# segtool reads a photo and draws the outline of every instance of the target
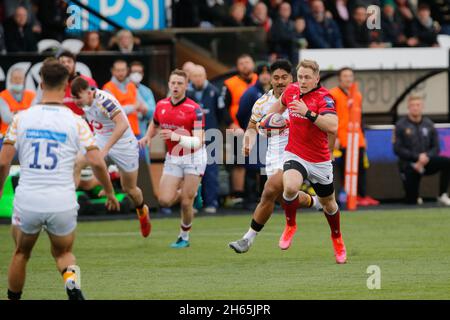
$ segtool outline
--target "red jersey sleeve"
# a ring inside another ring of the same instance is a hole
[[[328,95],[324,95],[319,101],[319,106],[318,113],[321,115],[330,114],[336,114],[336,109],[335,102],[333,98],[330,94],[326,94]]]
[[[193,114],[193,129],[204,129],[205,125],[204,115],[203,112],[200,107],[196,107]]]

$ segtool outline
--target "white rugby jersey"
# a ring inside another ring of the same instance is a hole
[[[38,104],[15,115],[6,135],[3,143],[12,145],[17,149],[20,166],[20,177],[18,186],[15,193],[14,207],[22,211],[51,213],[72,210],[78,206],[76,197],[73,173],[76,156],[80,149],[90,150],[98,147],[86,121],[76,115],[67,107],[60,105],[42,105]]]
[[[255,123],[259,122],[262,117],[267,114],[273,104],[278,100],[273,93],[273,90],[270,90],[256,101],[252,109],[252,113],[250,121]],[[288,140],[289,129],[285,129],[280,135],[276,135],[268,138],[268,146],[267,155],[276,152],[276,153],[283,152],[287,144]],[[290,119],[287,108],[282,115],[284,119]]]
[[[135,137],[129,125],[128,119],[126,114],[122,107],[115,97],[106,91],[95,89],[94,100],[91,106],[83,107],[83,110],[87,119],[94,130],[95,136],[99,143],[103,142],[103,144],[109,139],[116,125],[112,119],[120,112],[122,112],[126,119],[128,124],[128,128],[117,142],[119,144],[135,139]]]

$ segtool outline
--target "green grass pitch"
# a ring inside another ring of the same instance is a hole
[[[196,218],[191,235],[191,247],[186,249],[172,249],[168,246],[177,237],[179,218],[154,219],[152,235],[147,239],[140,238],[137,220],[79,223],[74,251],[82,272],[82,287],[88,299],[450,299],[450,209],[437,209],[347,212],[342,214],[342,230],[348,253],[348,263],[344,265],[335,265],[327,222],[321,213],[303,213],[296,218],[300,228],[289,251],[282,251],[276,246],[284,225],[284,215],[275,214],[257,238],[251,250],[244,254],[237,254],[226,246],[229,242],[240,238],[249,226],[250,215],[202,217]],[[46,234],[42,233],[29,264],[23,299],[66,299],[61,277],[57,272],[49,250],[49,243]],[[3,224],[0,228],[0,299],[6,299],[7,270],[12,250],[9,226]],[[369,276],[366,269],[371,265],[378,265],[381,271],[381,289],[369,290],[366,283]]]

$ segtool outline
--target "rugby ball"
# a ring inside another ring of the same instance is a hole
[[[258,124],[258,132],[265,136],[270,137],[278,135],[284,131],[288,126],[288,124],[284,117],[281,114],[274,112],[266,114],[262,117]]]

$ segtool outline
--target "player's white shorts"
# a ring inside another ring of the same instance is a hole
[[[284,162],[283,159],[283,154],[278,154],[275,152],[269,152],[269,149],[266,155],[266,161],[265,170],[268,177],[269,177],[275,174],[280,170],[282,171]]]
[[[287,161],[291,160],[295,161],[299,163],[306,169],[307,175],[306,179],[308,179],[311,183],[315,184],[317,183],[323,185],[328,185],[333,183],[333,168],[331,160],[329,161],[321,162],[317,163],[309,162],[292,153],[286,150],[284,154],[284,159],[283,164]]]
[[[116,164],[122,171],[127,172],[133,172],[139,170],[139,147],[137,139],[134,137],[125,141],[119,140],[110,150],[108,154],[108,158]],[[102,139],[97,139],[98,145],[101,150],[103,148],[107,141]]]
[[[15,207],[12,218],[12,225],[19,227],[24,234],[38,234],[44,226],[49,234],[60,236],[64,236],[68,235],[74,231],[77,225],[78,205],[77,208],[67,211],[61,212],[43,213],[19,210]]]
[[[163,174],[165,174],[177,177],[183,177],[188,174],[200,176],[203,176],[206,168],[207,161],[207,157],[206,148],[203,148],[196,151],[194,153],[181,156],[174,156],[167,153],[164,164]]]

